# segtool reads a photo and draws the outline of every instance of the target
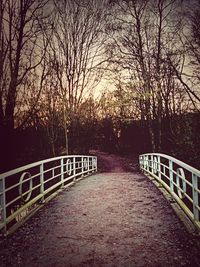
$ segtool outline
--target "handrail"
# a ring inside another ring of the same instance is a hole
[[[21,223],[27,219],[34,211],[41,207],[42,203],[46,202],[56,194],[61,189],[72,184],[90,174],[97,171],[97,156],[77,155],[70,155],[68,156],[61,156],[47,159],[23,166],[7,172],[0,174],[0,233],[5,235],[13,231],[19,227]]]
[[[157,180],[171,195],[174,199],[180,206],[197,228],[199,231],[200,229],[200,171],[181,161],[177,159],[167,155],[159,153],[149,153],[147,154],[143,154],[139,156],[140,168],[146,173]]]

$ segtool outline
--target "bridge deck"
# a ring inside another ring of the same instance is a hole
[[[149,180],[139,173],[123,172],[125,173],[104,173],[91,176],[81,181],[69,189],[64,191],[45,206],[11,237],[1,241],[0,248],[0,266],[64,266],[107,266],[111,267],[121,266],[125,267],[132,266],[198,266],[199,262],[197,249],[193,241],[159,190]]]

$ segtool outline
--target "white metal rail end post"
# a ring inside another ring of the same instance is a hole
[[[92,160],[92,166],[93,172],[97,172],[97,163],[98,165],[97,157],[93,157]]]

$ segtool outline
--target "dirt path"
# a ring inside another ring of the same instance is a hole
[[[99,172],[110,172],[114,173],[127,172],[137,172],[139,171],[138,160],[138,156],[136,155],[132,155],[128,157],[123,157],[118,155],[105,153],[105,152],[96,151],[92,151],[92,154],[97,156],[98,160],[98,168]]]
[[[200,266],[199,252],[195,239],[189,235],[161,193],[148,179],[138,172],[127,172],[127,160],[113,155],[101,154],[100,162],[103,166],[107,166],[107,170],[113,172],[100,173],[87,177],[56,197],[43,208],[12,236],[0,241],[0,266],[5,267],[102,267],[186,267]],[[136,162],[128,167],[134,167]]]

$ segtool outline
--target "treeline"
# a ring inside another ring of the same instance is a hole
[[[87,105],[88,109],[83,109],[82,116],[77,116],[68,127],[69,154],[87,154],[92,150],[97,150],[124,155],[138,154],[152,152],[151,136],[148,131],[148,123],[145,121],[129,119],[123,119],[118,116],[108,114],[106,106],[99,105],[100,102],[95,102],[91,99]],[[200,113],[185,113],[166,118],[162,120],[161,131],[162,131],[161,140],[162,145],[159,152],[168,154],[180,159],[197,168],[200,166],[200,137],[199,133],[200,117]],[[56,129],[54,143],[51,143],[46,129],[47,125],[43,125],[38,122],[35,124],[24,129],[14,130],[13,135],[12,144],[15,148],[12,153],[13,161],[9,163],[9,167],[14,167],[57,155],[66,154],[64,145],[65,141],[64,129],[55,124]],[[154,131],[157,132],[157,120],[152,122]],[[101,110],[101,119],[98,115]],[[155,140],[158,140],[156,135]]]
[[[112,152],[162,152],[174,155],[194,165],[199,166],[199,125],[200,33],[200,1],[168,0],[105,0],[101,1],[91,0],[15,0],[1,0],[0,5],[0,147],[0,171],[2,171],[43,158],[70,153],[88,153],[89,149],[102,149]],[[95,91],[101,81],[105,89],[101,94]]]

